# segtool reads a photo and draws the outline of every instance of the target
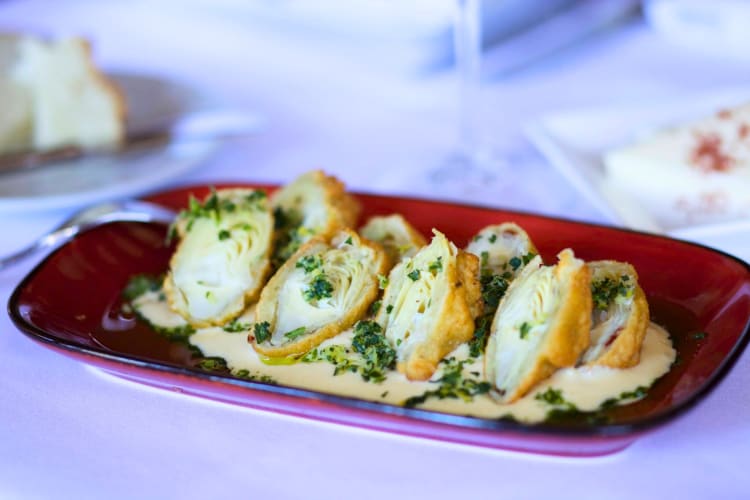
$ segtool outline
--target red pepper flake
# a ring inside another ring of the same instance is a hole
[[[747,123],[743,123],[739,126],[738,131],[738,135],[739,139],[743,140],[747,138],[750,133],[750,125],[749,127]]]
[[[717,112],[716,116],[720,119],[731,119],[732,115],[732,111],[728,109],[722,109]]]
[[[690,161],[697,167],[704,172],[724,172],[730,170],[734,165],[735,159],[726,154],[722,150],[722,139],[716,134],[707,133],[705,134],[696,133],[697,143],[690,155]]]

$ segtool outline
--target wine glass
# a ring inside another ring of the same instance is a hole
[[[502,165],[501,161],[493,156],[491,152],[481,140],[477,114],[480,94],[480,67],[482,38],[481,33],[480,14],[481,0],[454,0],[453,45],[458,84],[458,92],[457,143],[450,154],[444,159],[440,165],[428,174],[432,184],[444,184],[458,182],[481,185],[495,180]]]

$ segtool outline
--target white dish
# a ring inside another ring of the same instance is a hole
[[[154,189],[200,164],[219,146],[220,140],[211,138],[201,139],[190,138],[191,140],[120,155],[84,157],[33,170],[0,175],[0,213],[38,211],[91,204],[110,199],[132,196]],[[129,106],[128,133],[142,133],[148,131],[168,129],[182,117],[198,110],[217,106],[190,87],[162,79],[137,75],[115,74],[112,76],[124,91]]]
[[[671,225],[660,220],[658,215],[646,211],[629,196],[610,187],[605,180],[602,156],[608,149],[629,144],[650,131],[709,115],[722,108],[750,101],[750,87],[714,91],[709,94],[633,104],[610,105],[604,107],[563,111],[545,115],[527,124],[525,130],[528,137],[547,158],[590,202],[615,223],[637,230],[666,234],[715,246],[750,260],[750,220],[737,220],[701,225]]]

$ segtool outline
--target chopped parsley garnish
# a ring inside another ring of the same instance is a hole
[[[490,243],[495,243],[495,242],[497,239],[497,235],[495,234],[491,234],[488,239]]]
[[[484,352],[489,331],[494,314],[486,314],[477,318],[475,325],[475,329],[473,337],[469,343],[470,355],[471,357],[476,358]]]
[[[522,323],[519,329],[519,335],[521,339],[525,339],[528,335],[531,329],[531,325],[527,322],[523,322],[525,323]]]
[[[306,333],[306,329],[303,325],[302,327],[300,327],[285,333],[284,336],[290,340],[294,340],[303,335]]]
[[[419,280],[420,276],[420,270],[418,269],[416,269],[407,274],[407,275],[412,281],[416,281]]]
[[[161,289],[163,280],[163,276],[155,276],[144,274],[139,274],[131,277],[122,292],[123,299],[127,301],[132,301],[135,299],[148,292],[157,291]]]
[[[438,256],[437,259],[429,264],[428,269],[433,275],[434,276],[438,272],[442,271],[443,267],[442,260],[442,256]]]
[[[261,190],[256,190],[246,196],[246,201],[250,204],[259,207],[261,203],[265,200],[267,196],[265,192]]]
[[[395,366],[396,353],[382,334],[382,329],[379,324],[373,321],[359,321],[354,328],[355,332],[350,350],[347,346],[338,344],[312,350],[302,357],[301,361],[306,363],[326,361],[334,365],[334,376],[346,372],[358,373],[364,381],[378,383],[385,380],[387,371]]]
[[[561,390],[550,387],[545,392],[536,394],[534,399],[545,402],[551,405],[563,405],[568,404],[564,398]]]
[[[591,288],[594,307],[600,310],[607,310],[612,303],[619,297],[626,298],[632,296],[634,289],[633,283],[630,283],[630,277],[626,275],[622,275],[618,280],[614,280],[608,277],[592,282]]]
[[[389,282],[388,278],[386,276],[378,274],[379,289],[383,290],[388,286]]]
[[[481,269],[483,273],[488,268],[489,262],[489,252],[487,251],[482,251],[480,255],[480,269]]]
[[[223,330],[230,333],[235,333],[249,331],[251,327],[251,323],[242,323],[235,319],[230,322],[231,323],[225,324],[222,328]]]
[[[349,237],[345,240],[345,244],[352,245],[353,245],[353,242],[351,236]]]
[[[257,373],[257,374],[252,373],[246,369],[239,369],[237,370],[232,370],[231,373],[233,376],[247,380],[263,382],[264,383],[276,385],[277,381],[272,377],[270,375]]]
[[[480,278],[481,289],[481,293],[485,306],[485,311],[494,311],[497,307],[501,298],[503,297],[509,285],[509,281],[502,275],[485,275]]]
[[[230,231],[226,230],[227,229],[223,229],[219,231],[218,235],[218,239],[223,241],[224,240],[228,239],[232,236],[231,235]]]
[[[223,358],[217,357],[209,357],[205,358],[198,362],[197,367],[203,370],[208,371],[217,371],[221,372],[229,370],[228,369],[226,362]]]
[[[275,243],[272,261],[274,268],[278,268],[297,251],[301,244],[308,240],[310,236],[314,235],[314,231],[302,226],[303,218],[301,214],[295,209],[289,209],[285,210],[277,206],[274,210]]]
[[[265,321],[259,323],[255,323],[253,328],[255,340],[259,343],[262,343],[271,338],[270,326],[269,322]]]
[[[439,384],[437,389],[427,391],[421,395],[408,398],[402,405],[409,408],[422,404],[430,398],[445,399],[456,399],[460,398],[466,402],[472,401],[475,395],[484,394],[488,392],[490,388],[490,384],[485,381],[480,381],[475,378],[464,376],[463,371],[464,365],[471,360],[458,361],[455,357],[450,357],[440,361],[444,366],[442,376],[437,380],[433,382]]]
[[[377,300],[371,304],[369,311],[371,315],[376,315],[380,309],[382,305],[382,301],[381,300]]]
[[[319,274],[312,280],[307,288],[303,290],[302,294],[306,301],[310,302],[326,298],[330,298],[334,289],[332,284],[328,281],[324,275]]]
[[[304,269],[305,273],[310,273],[322,267],[322,257],[319,255],[307,255],[298,260],[295,265],[295,268],[299,268]]]
[[[631,391],[622,392],[619,397],[607,399],[600,405],[600,409],[607,409],[618,405],[622,401],[626,401],[632,399],[640,399],[646,396],[649,388],[642,386],[638,386],[635,390]]]
[[[394,307],[392,304],[389,304],[386,308],[386,313],[389,314],[391,313]]]

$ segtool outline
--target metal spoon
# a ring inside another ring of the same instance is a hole
[[[0,271],[23,260],[44,249],[51,249],[70,240],[76,235],[96,227],[113,222],[126,221],[169,224],[174,220],[176,213],[172,210],[162,206],[147,202],[131,200],[103,203],[86,208],[76,213],[52,231],[44,235],[28,246],[10,255],[0,258]]]

